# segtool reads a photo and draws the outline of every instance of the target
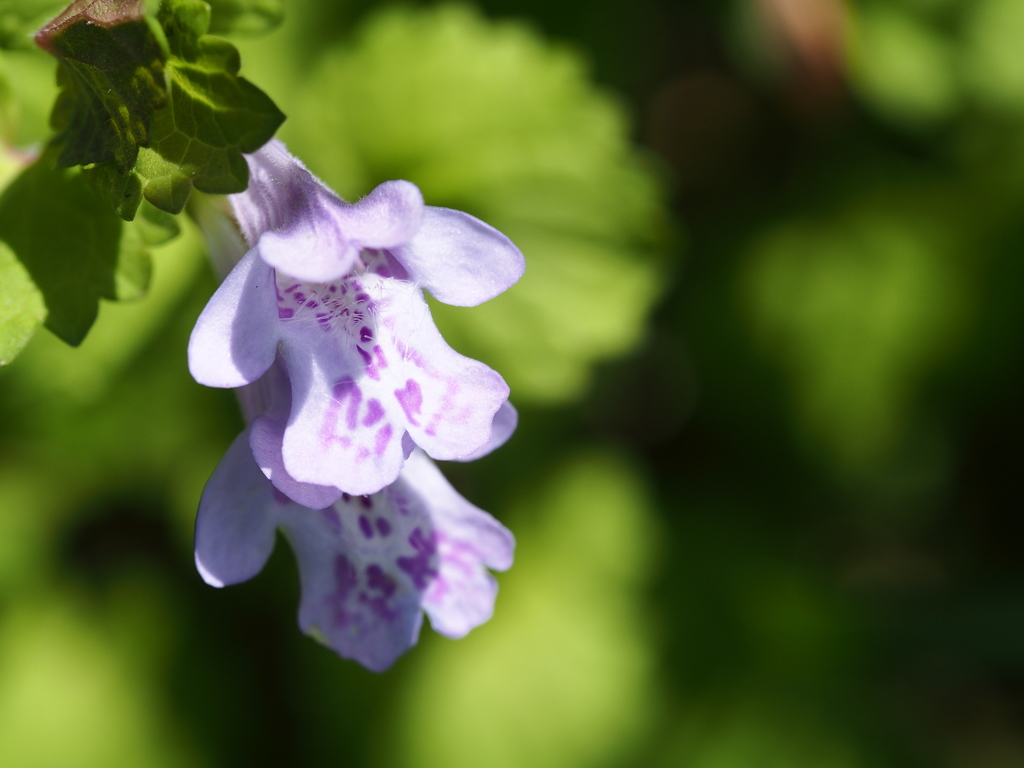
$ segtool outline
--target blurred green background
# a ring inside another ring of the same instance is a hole
[[[157,252],[152,295],[140,304],[103,305],[99,323],[77,351],[42,333],[0,377],[0,763],[6,768],[215,766],[836,768],[889,767],[1008,768],[1024,765],[1024,494],[1013,473],[1024,458],[1024,300],[1024,6],[1017,0],[561,0],[485,0],[474,5],[290,1],[283,25],[261,36],[280,4],[219,1],[214,18],[246,5],[249,37],[236,37],[246,74],[290,115],[280,135],[314,172],[351,199],[392,177],[416,181],[429,203],[468,210],[508,233],[527,255],[527,276],[509,293],[477,309],[435,308],[450,343],[506,375],[522,418],[517,436],[501,451],[474,464],[443,467],[462,493],[517,533],[517,565],[502,576],[496,618],[458,643],[431,634],[384,676],[340,660],[296,631],[298,577],[286,545],[254,582],[221,591],[204,586],[192,567],[191,528],[201,487],[242,423],[230,393],[198,387],[185,369],[185,342],[214,284],[194,228]],[[44,140],[54,66],[23,34],[55,10],[48,0],[0,1],[0,135],[10,147]]]

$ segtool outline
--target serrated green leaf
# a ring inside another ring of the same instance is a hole
[[[210,32],[217,34],[225,34],[234,33],[246,35],[255,35],[267,33],[280,25],[284,17],[284,6],[282,0],[211,0],[212,10]]]
[[[61,91],[50,119],[62,148],[58,162],[64,166],[112,163],[123,174],[135,164],[139,147],[148,144],[149,127],[154,111],[166,102],[166,92],[162,63],[166,53],[150,21],[142,15],[142,0],[112,0],[104,3],[79,0],[37,33],[36,42],[61,62],[58,78]]]
[[[0,196],[0,240],[5,243],[41,297],[46,327],[72,346],[80,343],[95,319],[100,298],[129,299],[141,296],[148,285],[150,266],[142,227],[124,222],[113,215],[91,187],[80,170],[55,167],[53,152],[49,152],[20,174]]]
[[[166,213],[181,213],[193,188],[209,193],[226,194],[244,191],[248,183],[248,168],[242,153],[254,151],[271,138],[285,117],[267,95],[239,75],[240,60],[237,50],[228,42],[205,34],[210,24],[210,6],[200,0],[164,0],[155,21],[141,17],[141,0],[107,0],[122,9],[124,17],[113,22],[84,0],[86,8],[72,6],[38,38],[42,46],[61,57],[63,90],[54,111],[53,124],[61,129],[61,165],[86,164],[89,180],[122,219],[132,221],[143,198]],[[99,15],[95,21],[87,17],[87,12]]]
[[[10,247],[0,240],[0,366],[6,365],[18,355],[44,320],[46,313],[42,297],[28,273],[18,260]]]

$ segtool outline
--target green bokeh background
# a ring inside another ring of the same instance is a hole
[[[474,309],[434,308],[450,343],[505,374],[522,417],[517,436],[492,457],[444,469],[463,494],[514,529],[518,562],[500,581],[496,618],[458,643],[424,632],[419,646],[381,676],[339,659],[297,631],[298,578],[283,543],[258,579],[223,591],[204,586],[191,564],[191,526],[203,483],[242,424],[231,394],[198,387],[185,369],[185,342],[214,284],[196,228],[155,251],[152,293],[142,303],[104,304],[96,327],[78,350],[40,332],[16,363],[0,371],[0,764],[7,768],[215,766],[837,768],[1011,768],[1024,764],[1024,495],[1016,474],[1024,459],[1024,57],[1024,8],[1018,0],[636,0],[487,0],[473,5],[289,1],[284,25],[268,34],[237,38],[244,72],[290,115],[279,135],[319,175],[352,200],[390,177],[416,181],[429,203],[466,209],[505,231],[523,248],[529,269],[521,283],[496,301]],[[52,2],[0,2],[0,138],[22,148],[45,138],[54,64],[25,43],[22,19],[47,18]]]

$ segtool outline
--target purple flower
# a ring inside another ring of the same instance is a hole
[[[394,481],[415,445],[435,459],[464,460],[485,452],[509,393],[504,380],[493,370],[450,349],[434,325],[421,288],[447,304],[474,306],[499,294],[522,276],[523,256],[503,234],[465,213],[423,205],[418,188],[406,181],[386,182],[356,204],[347,204],[313,176],[275,140],[249,158],[251,172],[249,190],[230,199],[250,249],[223,282],[197,321],[189,346],[189,368],[197,381],[213,387],[239,387],[257,380],[279,357],[290,382],[290,410],[253,427],[253,450],[265,471],[273,465],[299,483],[333,487],[352,496],[376,493]],[[268,472],[278,489],[289,492]]]
[[[252,459],[247,429],[232,444],[203,491],[196,527],[196,564],[205,582],[218,587],[245,581],[260,571],[273,551],[276,530],[280,528],[296,554],[301,578],[300,628],[344,657],[354,659],[373,671],[383,671],[417,640],[424,610],[436,631],[455,639],[491,618],[497,586],[487,569],[505,570],[511,566],[514,547],[513,535],[494,519],[462,498],[421,451],[411,453],[396,482],[381,492],[366,496],[345,496],[320,511],[303,507],[276,491]]]

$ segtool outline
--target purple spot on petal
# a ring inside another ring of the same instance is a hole
[[[366,375],[371,379],[376,381],[380,379],[380,375],[370,353],[358,346],[355,348],[363,360],[366,366]]]
[[[360,340],[362,343],[366,343],[373,339],[373,333],[369,328],[364,326],[360,330]]]
[[[294,310],[290,308],[286,308],[278,307],[278,315],[279,319],[291,319],[294,315]]]
[[[383,537],[388,536],[392,531],[391,525],[387,519],[382,517],[377,517],[375,520],[376,527],[379,533]]]
[[[374,356],[375,356],[378,368],[383,369],[387,367],[388,363],[381,345],[376,345],[373,349]]]
[[[372,497],[368,495],[360,496],[360,502],[364,508],[369,509],[373,509],[373,502]]]
[[[366,567],[367,584],[370,589],[379,591],[383,593],[384,597],[389,597],[394,594],[397,588],[397,584],[393,578],[384,573],[383,569],[378,564],[372,564]]]
[[[357,585],[358,579],[355,568],[345,555],[339,553],[334,563],[334,572],[335,590],[328,599],[328,603],[333,609],[333,621],[337,627],[346,627],[354,623],[355,616],[346,609],[346,603]]]
[[[393,432],[391,424],[386,424],[377,431],[375,438],[374,452],[378,457],[383,455],[386,450],[392,436]]]
[[[363,425],[367,427],[373,426],[381,420],[384,416],[385,412],[379,400],[375,398],[371,398],[367,403],[367,412],[363,420]]]
[[[423,534],[421,528],[417,527],[409,537],[408,541],[416,553],[413,557],[398,557],[396,561],[399,568],[408,574],[418,589],[425,589],[436,575],[437,571],[433,565],[433,561],[436,550],[436,540],[432,531],[429,537]]]
[[[420,414],[423,400],[420,385],[414,379],[409,379],[403,389],[395,390],[395,395],[404,412],[409,423],[415,426],[418,426],[415,416]]]
[[[360,515],[358,521],[360,529],[365,538],[369,539],[373,537],[373,529],[369,520],[365,515]]]

